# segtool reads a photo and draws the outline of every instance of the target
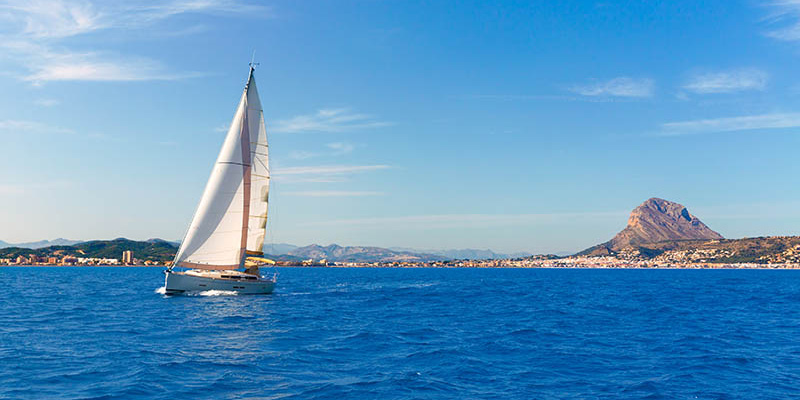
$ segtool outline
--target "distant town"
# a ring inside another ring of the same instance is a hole
[[[63,250],[56,250],[52,253],[47,255],[29,254],[27,256],[19,255],[14,258],[0,258],[0,265],[51,266],[166,266],[168,263],[148,259],[142,260],[135,258],[133,252],[129,250],[123,251],[120,258],[81,257],[72,255],[65,255]]]
[[[648,259],[635,252],[625,252],[614,255],[598,256],[578,256],[560,257],[549,255],[510,259],[427,261],[389,261],[359,262],[318,260],[310,259],[299,261],[292,260],[272,261],[266,266],[309,267],[357,267],[412,268],[563,268],[640,269],[644,268],[661,269],[800,269],[800,244],[785,251],[779,256],[766,257],[758,262],[712,262],[708,260],[721,256],[713,251],[699,250],[695,252],[683,251],[679,255],[671,254],[666,257]],[[52,255],[42,256],[36,254],[20,255],[15,258],[0,258],[0,265],[19,266],[169,266],[172,262],[147,259],[143,260],[136,258],[132,250],[123,251],[120,258],[79,257],[61,254],[57,249]]]

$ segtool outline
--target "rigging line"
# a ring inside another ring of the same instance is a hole
[[[260,159],[256,159],[263,167],[269,171],[269,167],[267,163],[266,163]]]

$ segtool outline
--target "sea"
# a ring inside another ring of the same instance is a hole
[[[690,270],[278,268],[278,287],[272,295],[235,295],[223,292],[202,292],[194,295],[164,296],[161,268],[90,267],[1,267],[0,272],[0,399],[647,399],[800,399],[800,270]]]

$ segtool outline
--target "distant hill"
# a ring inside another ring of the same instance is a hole
[[[315,244],[308,246],[300,247],[290,251],[287,255],[299,257],[305,259],[312,259],[316,260],[325,259],[329,261],[356,262],[379,262],[406,261],[410,262],[419,261],[430,261],[443,259],[443,257],[431,254],[424,254],[401,251],[397,251],[385,248],[374,247],[348,246],[345,247],[334,244],[325,246]]]
[[[497,253],[490,249],[480,250],[482,249],[458,249],[436,250],[422,250],[410,248],[396,247],[392,247],[389,249],[396,251],[402,251],[414,253],[418,253],[431,254],[454,260],[461,259],[477,260],[496,259],[520,258],[532,255],[525,252],[509,253]]]
[[[280,261],[300,262],[307,259],[349,262],[418,262],[457,259],[491,259],[506,258],[510,255],[499,254],[489,250],[476,250],[470,249],[441,251],[435,253],[365,246],[340,246],[335,244],[322,246],[316,244],[302,247],[284,243],[266,244],[263,248],[265,258]],[[60,239],[28,243],[24,246],[11,244],[7,247],[0,247],[0,258],[14,258],[21,255],[26,257],[30,254],[45,256],[58,252],[59,256],[69,255],[79,257],[120,258],[124,250],[133,250],[134,257],[142,260],[165,261],[172,260],[179,245],[178,241],[168,241],[156,238],[143,241],[136,241],[122,238],[111,240],[97,240],[82,242]],[[47,243],[55,243],[48,246],[40,246]]]
[[[632,211],[626,227],[609,241],[580,252],[579,255],[597,255],[610,254],[628,248],[657,242],[706,239],[704,240],[723,239],[722,235],[712,230],[680,204],[658,198],[650,198]]]
[[[165,261],[171,260],[177,250],[177,246],[169,242],[159,239],[153,239],[146,241],[135,241],[123,238],[111,240],[98,240],[78,243],[73,245],[58,245],[39,248],[35,249],[31,248],[11,247],[0,249],[0,258],[12,258],[21,255],[26,257],[30,254],[35,254],[39,256],[45,256],[57,253],[62,256],[109,258],[115,258],[120,259],[123,251],[132,250],[134,257],[142,260]]]
[[[287,254],[291,251],[300,247],[295,245],[284,243],[276,243],[278,244],[271,243],[268,244],[264,244],[262,251],[266,254],[279,255],[283,255]]]
[[[62,238],[58,238],[53,240],[44,240],[32,242],[16,243],[13,244],[8,242],[0,241],[0,248],[17,247],[22,248],[37,249],[46,247],[51,246],[59,246],[57,245],[67,246],[83,242],[82,241],[76,240],[71,240]]]

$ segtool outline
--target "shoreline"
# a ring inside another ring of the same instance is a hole
[[[354,268],[409,269],[522,269],[597,270],[800,270],[800,265],[796,264],[742,265],[728,264],[713,265],[669,266],[656,266],[652,267],[642,266],[594,266],[590,265],[580,266],[518,266],[508,265],[486,266],[436,266],[417,264],[419,265],[375,265],[366,264],[362,265],[333,265],[323,266],[289,265],[270,266],[267,268],[288,268],[321,269],[335,268],[339,269]],[[9,267],[30,268],[117,268],[167,268],[163,265],[35,265],[0,265],[0,269]]]

